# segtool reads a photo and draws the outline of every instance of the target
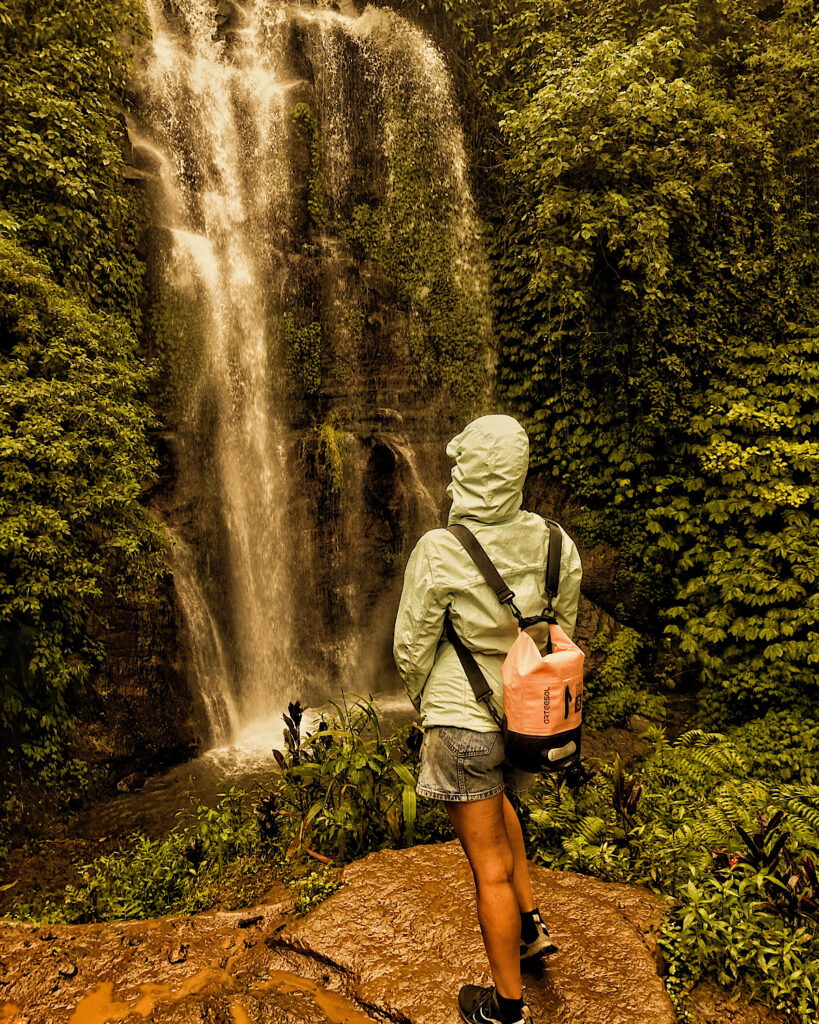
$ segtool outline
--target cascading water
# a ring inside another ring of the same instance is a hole
[[[139,74],[140,107],[130,134],[135,153],[152,176],[155,266],[153,332],[167,377],[168,417],[175,424],[176,492],[167,515],[174,536],[173,569],[188,636],[189,656],[213,742],[228,742],[259,720],[271,719],[296,695],[329,694],[345,681],[366,689],[381,668],[371,650],[365,671],[359,640],[394,591],[408,534],[437,524],[438,508],[397,412],[383,406],[413,406],[429,412],[440,432],[446,398],[408,397],[407,375],[416,363],[428,374],[448,362],[432,296],[445,289],[441,307],[463,309],[460,345],[485,371],[490,367],[486,277],[449,79],[441,57],[423,34],[390,11],[369,7],[362,13],[260,0],[147,0],[153,38]],[[430,169],[417,187],[430,208],[400,206],[401,184],[418,176],[407,147],[411,136]],[[405,254],[395,248],[429,244],[433,221],[435,246],[407,279],[396,279]],[[369,591],[357,579],[378,543],[377,530],[384,532],[384,563]],[[333,444],[335,474],[322,492],[309,483]],[[385,462],[405,483],[384,493],[378,467]],[[465,376],[456,364],[446,385]]]

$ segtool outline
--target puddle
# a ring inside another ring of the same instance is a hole
[[[70,1019],[69,1024],[119,1024],[133,1014],[146,1017],[153,1013],[158,1004],[179,1001],[188,996],[210,990],[223,994],[236,986],[236,980],[221,968],[207,968],[185,980],[181,985],[146,983],[139,987],[139,994],[129,1000],[115,999],[113,982],[106,982],[97,986],[79,1002]],[[287,971],[271,970],[266,980],[251,987],[248,994],[275,991],[285,994],[301,993],[309,997],[332,1024],[373,1024],[372,1020],[359,1011],[352,1001],[338,994],[324,989],[316,983]],[[229,1008],[232,1024],[255,1024],[246,1009],[238,1002],[232,1002]],[[19,1009],[11,1003],[0,1008],[0,1024],[16,1024]]]
[[[139,995],[129,1002],[116,1000],[113,996],[113,983],[109,982],[101,984],[81,1000],[70,1019],[69,1024],[117,1024],[133,1013],[144,1017],[151,1013],[158,1002],[175,1002],[211,987],[218,991],[229,990],[235,982],[226,971],[218,968],[207,968],[187,979],[179,986],[170,984],[146,983],[139,987]],[[236,1024],[246,1024],[241,1020]]]
[[[333,1024],[373,1024],[372,1019],[364,1015],[349,999],[320,987],[317,983],[286,971],[272,969],[269,973],[269,981],[262,987],[276,989],[284,993],[302,992],[310,996],[318,1007]]]
[[[111,981],[100,985],[80,1001],[70,1019],[69,1024],[107,1024],[124,1020],[131,1011],[131,1007],[128,1003],[114,1001],[113,996],[114,985]]]
[[[232,1024],[254,1024],[254,1022],[245,1009],[240,1004],[231,1004],[230,1009]]]

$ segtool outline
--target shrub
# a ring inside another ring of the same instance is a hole
[[[154,421],[139,397],[149,378],[136,352],[144,269],[136,250],[144,210],[140,192],[123,182],[123,117],[130,41],[146,29],[144,12],[138,0],[43,0],[35,5],[19,0],[0,3],[0,129],[5,143],[0,151],[0,422],[2,453],[0,467],[0,733],[6,757],[22,756],[44,786],[78,789],[85,770],[75,759],[66,764],[63,747],[73,705],[103,651],[85,626],[103,591],[109,601],[148,592],[160,566],[158,533],[138,503],[141,487],[153,478],[154,464],[145,434]]]
[[[590,651],[603,653],[605,659],[584,684],[584,724],[593,729],[624,725],[631,714],[637,714],[652,718],[662,718],[665,710],[665,700],[659,695],[649,693],[645,688],[645,677],[642,663],[648,641],[635,630],[627,627],[619,630],[612,638],[600,633],[590,643]]]
[[[291,752],[288,758],[278,754],[279,773],[273,782],[280,823],[280,834],[290,837],[290,853],[306,850],[345,861],[382,847],[410,845],[415,841],[416,819],[415,774],[404,761],[413,726],[391,738],[384,738],[372,702],[359,700],[347,705],[346,700],[331,718],[323,720],[318,731],[301,741],[299,716],[292,716],[288,724]]]
[[[133,837],[119,851],[96,858],[92,863],[80,867],[81,884],[67,886],[61,896],[46,896],[40,900],[15,906],[15,916],[49,922],[82,923],[93,921],[142,919],[181,911],[205,909],[210,905],[206,896],[219,894],[213,881],[226,874],[240,856],[251,853],[255,839],[252,816],[243,793],[231,787],[215,807],[197,806],[194,824],[176,827],[162,840],[140,835]]]
[[[46,267],[9,238],[0,237],[0,374],[3,384],[0,406],[0,690],[0,726],[4,739],[43,771],[53,771],[53,761],[68,729],[72,704],[102,652],[87,630],[88,612],[104,593],[122,596],[149,585],[160,570],[162,545],[157,531],[138,501],[144,481],[151,479],[155,465],[145,434],[152,415],[137,396],[147,383],[146,370],[137,357],[135,335],[122,318],[94,313],[81,301],[53,282]]]
[[[770,711],[763,717],[731,730],[729,736],[748,767],[748,775],[764,780],[776,778],[812,786],[819,785],[819,722],[791,711]]]
[[[116,106],[124,103],[130,59],[129,40],[148,30],[143,7],[137,0],[39,0],[35,6],[24,0],[6,0],[0,8],[0,98],[0,133],[5,141],[0,154],[0,203],[19,224],[19,242],[51,267],[58,283],[94,308],[102,308],[138,324],[144,267],[135,250],[142,214],[141,193],[123,184],[120,143],[125,131]]]

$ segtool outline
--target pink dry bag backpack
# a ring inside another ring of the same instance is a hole
[[[504,714],[501,718],[492,703],[493,693],[474,657],[455,631],[447,615],[445,627],[447,638],[454,647],[477,699],[485,705],[504,735],[507,761],[528,772],[553,771],[567,766],[580,757],[584,655],[558,624],[552,604],[558,592],[563,533],[557,523],[547,520],[550,532],[546,574],[547,607],[541,615],[524,617],[514,603],[514,595],[474,535],[462,523],[447,527],[467,552],[503,606],[508,607],[518,622],[519,634],[509,651],[502,667],[504,683]],[[548,622],[550,634],[545,653],[541,653],[527,629],[538,622]]]

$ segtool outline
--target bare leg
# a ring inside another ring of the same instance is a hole
[[[517,815],[508,798],[504,794],[503,801],[503,810],[504,822],[510,846],[512,850],[514,863],[514,870],[512,883],[520,912],[525,913],[535,909],[535,903],[529,873],[521,825]]]
[[[494,797],[479,801],[458,803],[446,802],[446,809],[471,866],[476,883],[478,917],[485,946],[497,992],[505,998],[521,999],[520,944],[520,913],[513,883],[514,871],[514,857],[506,829],[502,793]]]

